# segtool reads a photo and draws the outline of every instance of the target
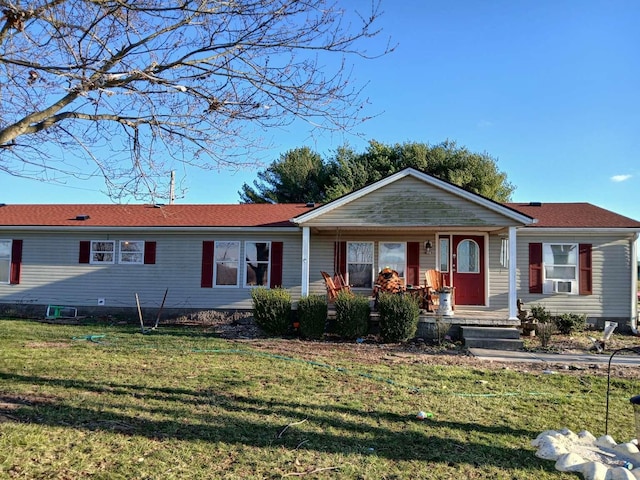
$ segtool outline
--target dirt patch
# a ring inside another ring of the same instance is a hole
[[[40,348],[68,348],[72,345],[67,342],[28,342],[23,345],[27,348],[35,349]]]

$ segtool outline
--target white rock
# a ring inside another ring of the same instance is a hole
[[[581,472],[584,464],[586,463],[585,459],[579,455],[575,453],[568,453],[560,456],[556,462],[555,466],[558,471],[567,472]]]
[[[598,438],[597,439],[595,444],[598,446],[607,448],[611,448],[617,445],[617,444],[614,440],[610,435],[605,435]]]
[[[546,438],[544,437],[556,436],[558,432],[554,430],[548,430],[541,432],[535,439],[531,441],[531,445],[534,446],[539,446],[541,441],[542,440]]]
[[[606,480],[637,480],[633,473],[629,470],[623,467],[617,467],[610,470]]]
[[[539,458],[550,460],[556,460],[562,455],[570,452],[555,438],[548,435],[540,439],[538,447],[536,454]]]
[[[601,463],[597,462],[588,462],[583,465],[582,473],[585,480],[607,480],[607,474],[609,471],[609,469]]]
[[[615,451],[631,455],[639,453],[640,451],[637,446],[630,442],[629,443],[625,443],[619,444],[612,448],[615,450]]]
[[[596,437],[588,431],[584,430],[579,433],[578,436],[582,441],[585,441],[589,443],[595,443],[596,439]]]

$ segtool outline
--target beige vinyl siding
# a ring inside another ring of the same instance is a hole
[[[570,313],[585,314],[591,317],[618,318],[627,318],[631,316],[630,263],[630,249],[629,240],[612,235],[591,236],[587,235],[562,236],[534,235],[529,233],[518,237],[517,249],[518,253],[517,276],[518,295],[527,305],[540,304],[550,310],[552,314]],[[529,293],[529,243],[584,243],[592,245],[592,275],[593,295],[535,294]]]
[[[306,223],[305,226],[343,226],[350,227],[401,226],[462,226],[473,227],[514,225],[513,221],[482,206],[411,177],[406,177],[372,192],[345,205],[334,209]]]
[[[97,306],[99,298],[105,298],[105,307],[135,307],[135,292],[139,295],[142,307],[160,307],[165,290],[169,289],[165,308],[180,308],[242,309],[251,308],[250,288],[244,288],[244,263],[240,262],[240,285],[236,288],[201,288],[202,242],[206,240],[236,240],[241,242],[241,259],[244,258],[244,244],[245,240],[260,241],[284,241],[283,256],[283,285],[297,298],[300,293],[300,281],[301,237],[296,233],[191,234],[96,234],[92,233],[78,234],[60,233],[36,234],[25,232],[8,235],[9,238],[20,238],[24,240],[23,249],[21,283],[17,285],[0,285],[0,303],[48,304],[59,304],[79,307],[86,306]],[[139,240],[156,242],[156,265],[95,265],[79,263],[79,241],[84,240]]]

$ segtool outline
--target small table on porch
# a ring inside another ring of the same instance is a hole
[[[422,309],[427,309],[428,305],[426,294],[428,289],[424,286],[406,286],[406,293],[418,299],[419,303],[419,307]]]

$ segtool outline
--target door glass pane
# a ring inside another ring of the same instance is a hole
[[[457,251],[457,273],[480,273],[479,250],[478,244],[472,240],[463,240],[458,244]]]
[[[449,272],[449,238],[440,238],[439,245],[440,269],[439,267],[440,272]]]

